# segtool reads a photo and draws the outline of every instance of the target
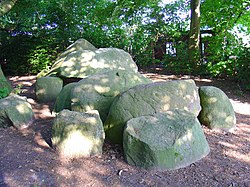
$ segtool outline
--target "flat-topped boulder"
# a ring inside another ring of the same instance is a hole
[[[234,110],[232,105],[229,99],[225,93],[220,89],[212,86],[203,86],[199,88],[199,92],[201,103],[202,109],[199,115],[199,119],[201,123],[207,126],[211,129],[226,130],[226,131],[230,130],[234,128],[236,124],[236,119]]]
[[[71,92],[71,109],[74,111],[85,112],[91,110],[98,110],[100,114],[101,118],[103,122],[105,121],[109,111],[111,105],[115,97],[119,94],[125,91],[134,86],[141,84],[151,83],[151,80],[138,73],[130,71],[118,70],[109,71],[101,74],[96,74],[83,79],[76,84],[73,88]]]
[[[12,94],[7,97],[0,99],[0,127],[8,127],[13,126],[18,129],[26,128],[27,127],[33,122],[34,116],[31,105],[28,103],[26,97],[22,97],[14,94]]]
[[[84,113],[66,110],[62,110],[57,116],[53,123],[52,130],[52,143],[53,145],[62,157],[67,158],[88,157],[102,155],[102,148],[105,136],[101,119],[100,119],[98,111],[91,111]]]
[[[210,149],[200,124],[195,115],[184,110],[174,110],[172,111],[168,111],[164,113],[158,113],[148,116],[143,116],[131,119],[127,123],[124,131],[123,144],[125,159],[129,164],[148,169],[157,169],[164,170],[181,168],[189,165],[197,161],[205,156],[209,153]]]
[[[200,105],[200,101],[197,88],[193,80],[177,80],[175,81],[170,81],[154,83],[147,84],[141,85],[136,86],[128,90],[117,96],[112,104],[106,121],[104,125],[107,136],[112,142],[117,143],[122,143],[122,135],[124,127],[127,121],[134,118],[146,115],[150,115],[159,112],[164,112],[169,110],[178,109],[183,109],[188,111],[192,113],[197,117],[201,109]]]

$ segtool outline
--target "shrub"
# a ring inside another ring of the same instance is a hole
[[[0,88],[0,99],[7,97],[9,95],[9,91],[8,88],[4,87],[2,88]]]
[[[32,50],[28,56],[28,64],[30,65],[30,69],[29,72],[33,74],[37,74],[38,73],[42,70],[47,69],[49,69],[52,64],[52,63],[55,58],[56,57],[52,55],[54,51],[44,47],[38,47],[34,50]]]

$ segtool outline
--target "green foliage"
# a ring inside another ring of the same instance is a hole
[[[37,74],[38,73],[42,70],[47,70],[51,67],[53,60],[54,60],[56,55],[53,56],[51,53],[53,50],[49,51],[48,49],[41,47],[37,47],[36,49],[32,50],[31,51],[28,56],[28,60],[27,61],[30,66],[31,64],[29,72],[33,74]],[[55,51],[54,51],[54,55],[55,53]]]
[[[191,71],[191,67],[189,63],[187,63],[188,56],[187,45],[186,43],[182,42],[177,42],[177,44],[175,45],[177,53],[177,56],[173,55],[175,56],[169,55],[165,55],[164,61],[163,61],[167,70],[168,70],[171,72],[179,74],[189,74]]]
[[[4,87],[2,88],[0,88],[0,99],[7,97],[9,95],[9,91],[8,88]]]
[[[4,98],[8,96],[10,92],[10,89],[6,86],[7,84],[6,80],[2,78],[0,78],[0,99]]]
[[[194,68],[188,61],[188,55],[187,46],[190,18],[188,13],[190,8],[190,1],[180,0],[165,4],[158,0],[142,1],[123,0],[115,1],[105,0],[87,1],[77,0],[73,1],[65,0],[60,1],[54,0],[23,0],[17,2],[11,10],[0,17],[0,62],[8,62],[2,66],[6,74],[35,74],[39,72],[43,69],[48,69],[58,53],[62,52],[69,45],[81,37],[86,39],[97,47],[116,47],[124,49],[130,53],[139,66],[150,66],[154,63],[165,67],[166,71],[179,74],[192,73]],[[204,39],[208,42],[208,47],[205,52],[204,60],[196,64],[200,74],[204,74],[214,76],[220,76],[234,78],[246,86],[249,78],[249,50],[232,31],[235,26],[240,25],[242,30],[246,33],[250,34],[250,5],[249,1],[241,0],[203,0],[201,3],[201,30],[207,30],[211,31],[212,35]],[[167,41],[176,41],[177,56],[165,55],[163,60],[154,59],[154,49],[157,45],[159,39]],[[186,13],[186,15],[180,15],[180,11]],[[235,55],[237,58],[230,58]]]
[[[22,93],[22,89],[23,85],[19,84],[10,92],[14,94],[18,94]]]
[[[249,80],[250,74],[250,48],[248,47],[249,48],[244,48],[239,59],[237,59],[236,67],[237,69],[237,75],[236,77],[237,79],[240,83],[242,87],[243,88],[249,90],[250,90],[250,78]]]

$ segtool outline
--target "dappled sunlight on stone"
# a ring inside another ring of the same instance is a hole
[[[129,164],[148,169],[152,168],[161,169],[176,169],[187,166],[205,156],[209,153],[210,149],[200,125],[200,124],[196,118],[192,113],[181,110],[173,110],[165,113],[158,113],[148,116],[146,115],[135,118],[128,121],[123,134],[123,146],[125,158]]]
[[[94,85],[94,89],[100,93],[103,93],[110,92],[111,88],[110,87],[106,87],[97,85]]]
[[[85,78],[79,81],[72,89],[70,97],[71,97],[71,109],[74,111],[79,111],[83,112],[94,109],[99,110],[101,118],[104,122],[109,111],[110,106],[112,102],[117,95],[130,88],[138,84],[151,83],[152,81],[148,79],[141,74],[127,71],[119,70],[115,70],[117,71],[112,70],[107,72],[102,73],[93,75]]]
[[[179,90],[180,89],[184,91],[188,88],[187,87],[185,84],[179,84],[178,88],[179,86]]]
[[[104,63],[106,62],[104,60],[96,61],[98,60],[93,60],[93,62],[92,60],[90,64],[89,62],[89,66],[95,69],[100,68],[109,68],[109,65]]]
[[[114,48],[101,48],[103,49],[89,50],[78,50],[71,52],[65,52],[65,55],[61,55],[61,63],[56,63],[52,66],[51,71],[49,71],[48,75],[55,73],[63,77],[67,77],[84,78],[94,74],[112,70],[126,70],[134,72],[139,71],[137,66],[130,55],[130,54],[120,49]]]
[[[77,59],[80,60],[83,62],[92,60],[95,55],[95,52],[87,50],[83,50],[85,51],[80,51],[78,52],[82,54],[80,54],[81,59]]]
[[[186,141],[190,141],[192,138],[192,134],[191,130],[188,130],[187,135],[183,136],[183,140]]]
[[[20,104],[16,106],[17,111],[21,114],[25,114],[28,113],[31,109],[30,107],[30,110],[27,110],[27,106],[24,104]]]
[[[66,110],[59,112],[59,113],[54,121],[52,129],[53,129],[52,134],[52,143],[56,148],[61,156],[67,158],[88,157],[96,155],[102,155],[102,147],[105,135],[104,134],[103,125],[99,116],[98,111],[90,111],[86,113],[77,112]]]
[[[208,99],[208,103],[212,104],[213,103],[217,102],[217,98],[213,97],[212,97]]]
[[[88,117],[87,119],[86,117],[86,122],[92,124],[93,125],[97,123],[97,122],[96,118],[92,117]]]
[[[64,147],[62,151],[63,156],[70,157],[86,156],[86,157],[90,156],[89,154],[94,145],[93,141],[89,137],[85,136],[79,130],[75,130],[73,131],[68,133],[67,141],[61,145]]]
[[[129,119],[141,116],[154,114],[158,112],[165,112],[169,110],[178,109],[185,109],[190,112],[197,116],[201,110],[199,97],[192,96],[193,92],[197,92],[197,93],[193,95],[198,96],[198,90],[193,80],[178,80],[176,81],[171,81],[152,83],[139,85],[132,88],[124,92],[116,98],[117,99],[113,102],[106,121],[104,125],[106,126],[105,128],[110,139],[116,143],[121,139],[122,135],[122,130],[126,123]],[[110,124],[114,125],[112,128]]]

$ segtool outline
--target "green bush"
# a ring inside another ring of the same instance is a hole
[[[56,57],[52,55],[53,50],[49,50],[43,47],[37,47],[36,49],[31,51],[31,52],[28,56],[28,64],[30,65],[30,69],[29,72],[33,74],[37,74],[38,73],[42,70],[48,70],[52,64],[52,62],[55,58]]]
[[[12,88],[8,87],[8,83],[7,82],[4,78],[0,78],[0,99],[4,98],[8,96],[11,90],[11,89]]]
[[[250,90],[250,78],[249,80],[250,74],[250,48],[244,48],[244,49],[241,54],[238,60],[237,59],[237,64],[236,68],[237,72],[236,77],[240,84],[243,89]]]
[[[9,95],[9,91],[8,88],[4,87],[5,88],[0,88],[0,99],[7,97]]]

